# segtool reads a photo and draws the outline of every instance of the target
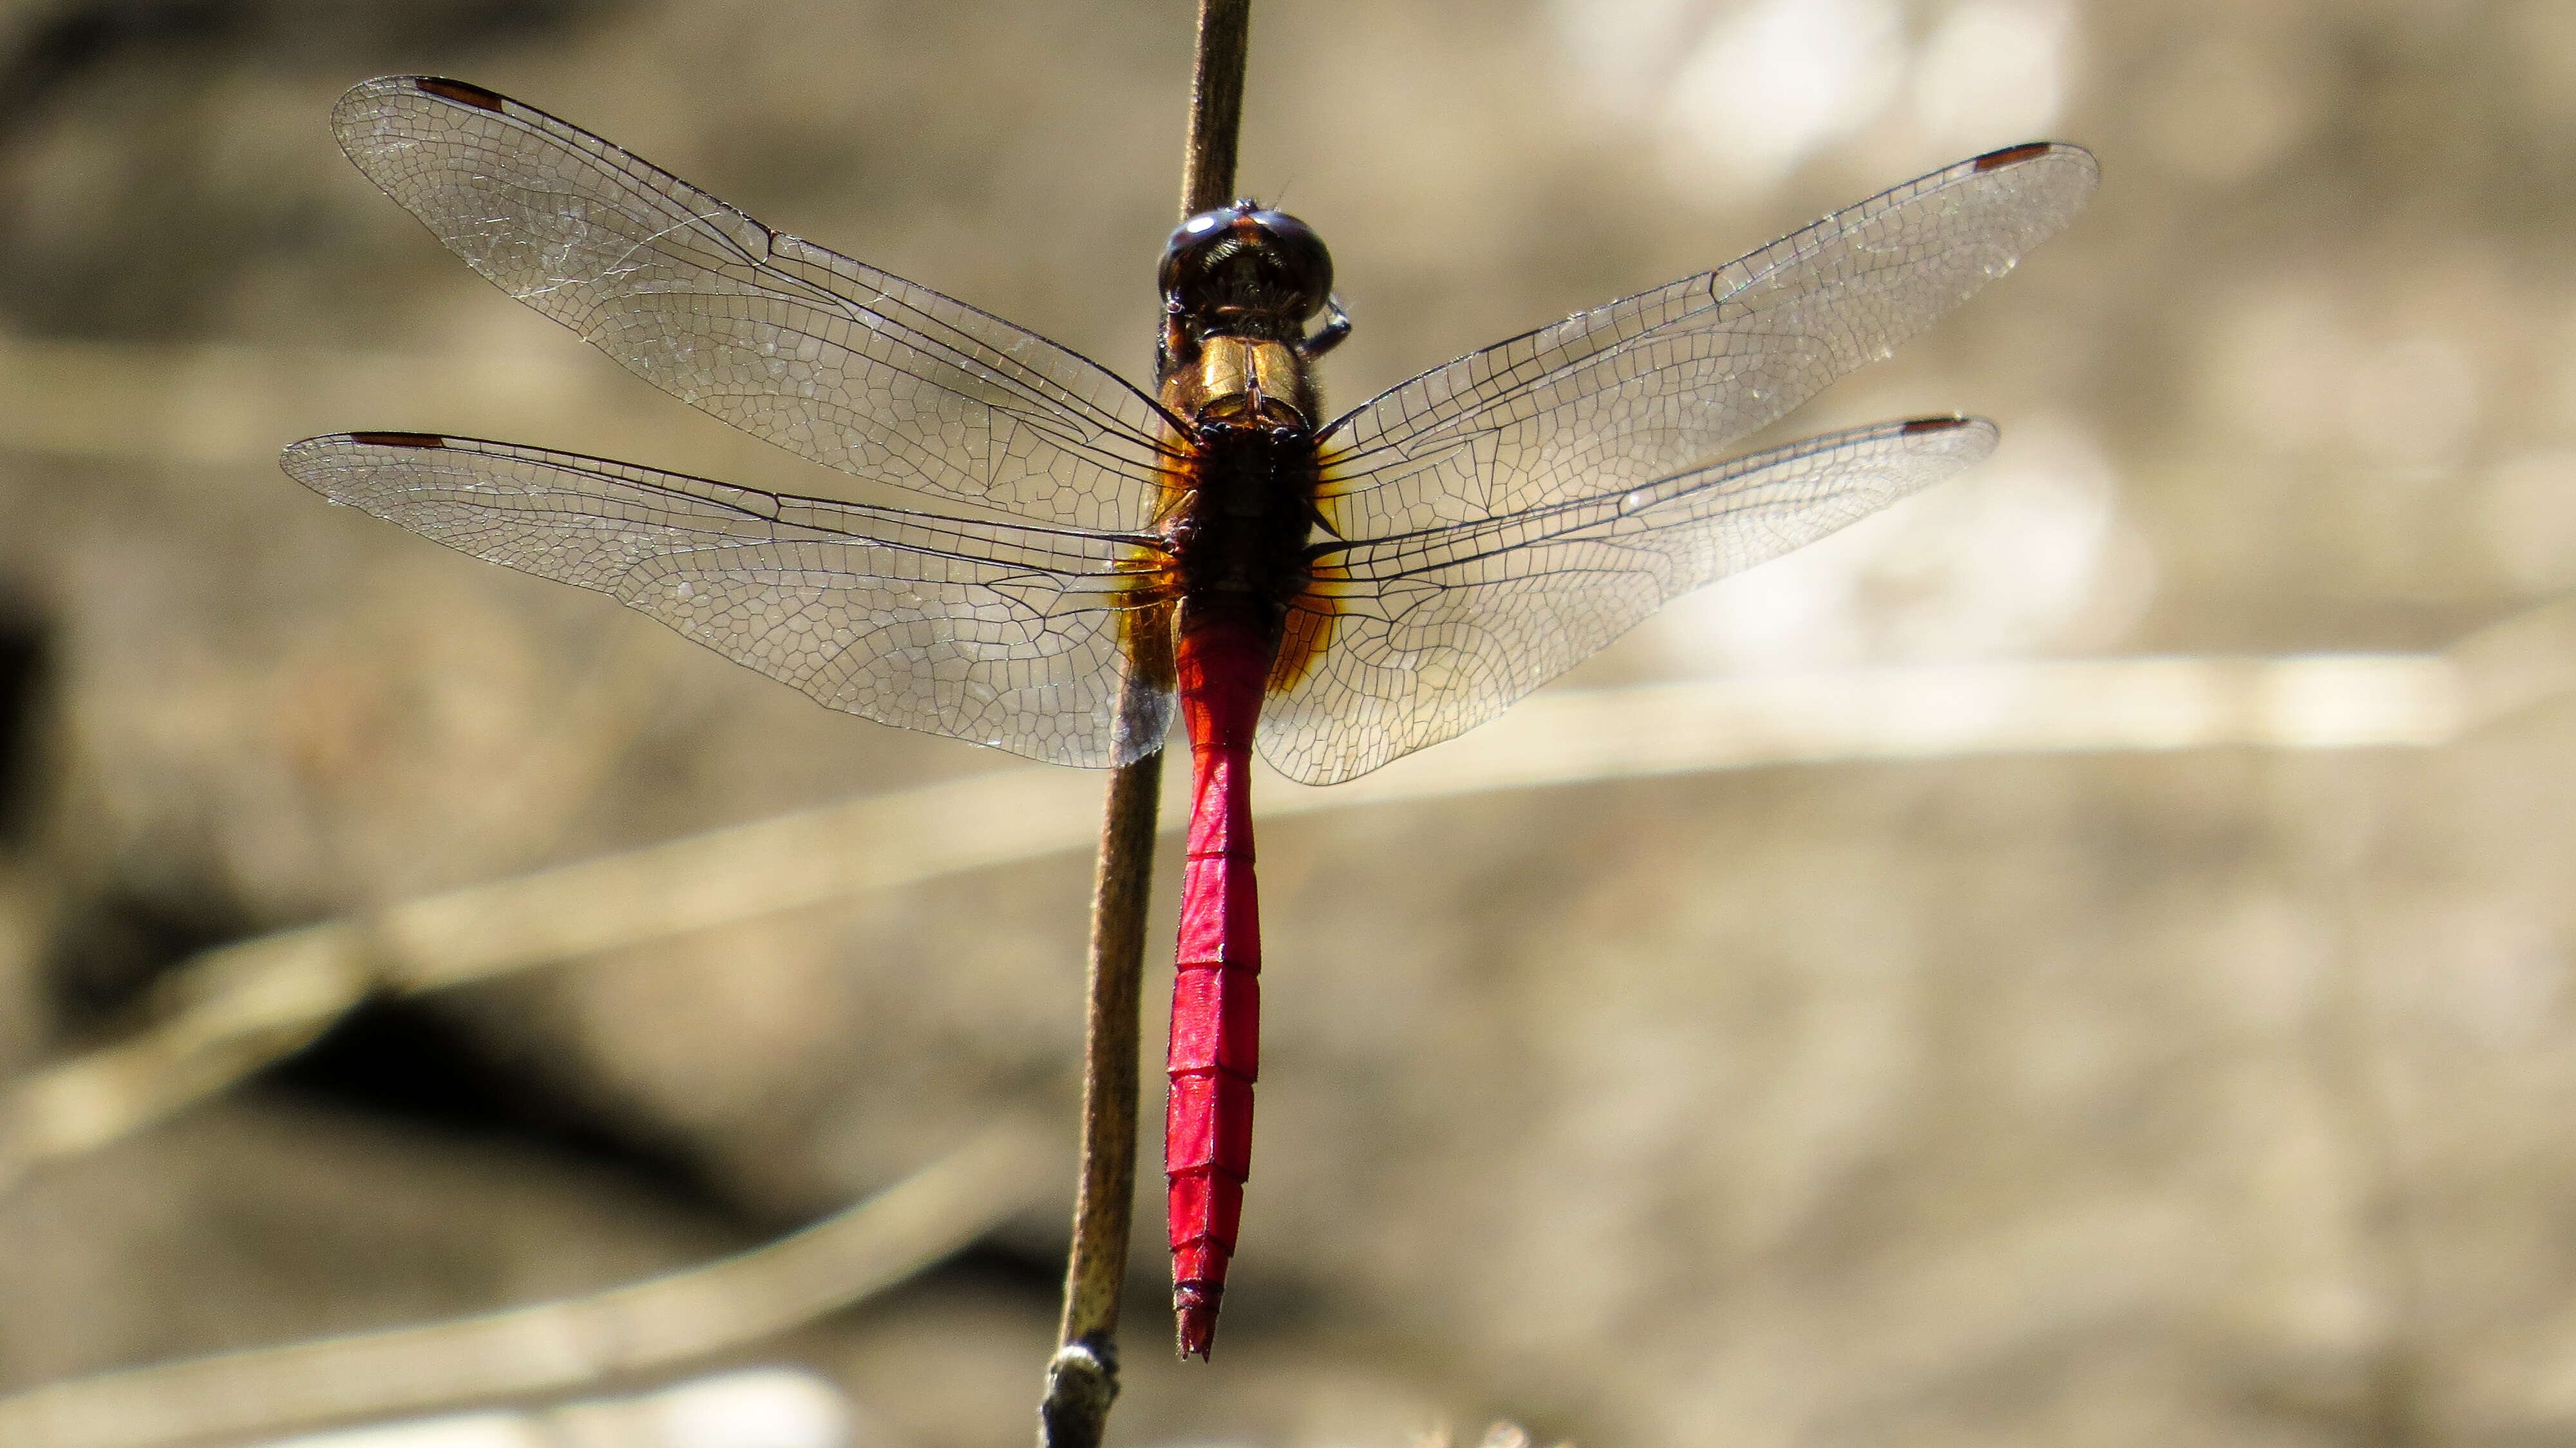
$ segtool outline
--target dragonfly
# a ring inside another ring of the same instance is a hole
[[[1209,1355],[1249,1173],[1261,958],[1250,795],[1251,755],[1307,785],[1342,783],[1483,723],[1684,593],[1813,541],[1980,461],[1999,439],[1991,421],[1948,414],[1859,427],[1728,459],[1723,450],[1941,317],[2070,221],[2097,185],[2097,163],[2083,148],[2041,141],[1996,150],[1898,186],[1724,265],[1571,316],[1446,363],[1328,419],[1314,364],[1351,331],[1324,241],[1301,221],[1248,200],[1186,219],[1162,252],[1156,386],[1142,389],[1069,349],[955,299],[771,228],[605,140],[535,108],[458,80],[404,75],[359,84],[334,109],[336,136],[357,167],[479,273],[681,400],[809,461],[965,508],[924,512],[787,494],[548,449],[437,433],[356,431],[293,443],[281,465],[307,487],[478,558],[600,592],[839,711],[1067,766],[1122,767],[1161,749],[1178,713],[1194,760],[1167,1069],[1167,1207],[1179,1352]]]

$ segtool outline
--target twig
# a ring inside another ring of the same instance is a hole
[[[435,1323],[141,1367],[59,1382],[0,1398],[0,1442],[15,1448],[146,1448],[202,1439],[265,1436],[298,1426],[592,1386],[754,1343],[885,1288],[963,1247],[1039,1197],[1062,1151],[1034,1123],[1013,1116],[897,1184],[842,1212],[766,1245],[707,1264],[590,1295]]]
[[[1197,57],[1193,80],[1192,110],[1186,144],[1181,213],[1182,219],[1223,205],[1232,199],[1237,162],[1239,132],[1248,47],[1249,0],[1201,0]]]
[[[1115,1334],[1131,1229],[1135,1178],[1143,926],[1159,800],[1160,750],[1118,771],[1110,787],[1096,879],[1090,947],[1081,1170],[1058,1350],[1049,1364],[1037,1438],[1042,1448],[1099,1448],[1118,1388]],[[1250,0],[1201,0],[1180,209],[1183,218],[1225,203],[1233,189],[1247,50]],[[1140,688],[1121,700],[1122,717],[1144,699]]]
[[[2559,600],[2476,631],[2442,653],[2268,657],[2142,657],[1868,669],[1538,695],[1470,735],[1330,790],[1265,780],[1259,819],[1529,788],[1788,765],[2232,747],[2306,750],[2444,746],[2512,713],[2576,692],[2576,600]],[[1089,779],[1071,770],[1031,765],[777,817],[409,901],[373,917],[326,922],[229,944],[191,959],[156,992],[156,1020],[140,1032],[0,1086],[0,1190],[21,1170],[97,1149],[220,1091],[293,1050],[370,993],[442,989],[955,873],[1045,857],[1095,839]]]
[[[0,1086],[0,1191],[30,1167],[97,1149],[227,1088],[299,1048],[371,994],[439,989],[955,872],[1033,858],[1076,847],[1089,835],[1089,784],[1068,770],[1029,768],[988,774],[778,817],[419,898],[371,916],[324,922],[231,943],[191,958],[154,990],[154,1023],[130,1036]]]
[[[1117,1390],[1115,1336],[1131,1226],[1136,1163],[1142,951],[1163,760],[1159,750],[1113,775],[1101,834],[1090,937],[1080,1173],[1058,1348],[1050,1361],[1039,1413],[1042,1448],[1094,1448],[1100,1441]]]

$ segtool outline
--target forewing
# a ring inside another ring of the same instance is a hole
[[[946,296],[778,232],[605,141],[542,112],[458,81],[390,76],[354,87],[334,109],[334,127],[351,160],[474,268],[516,298],[570,327],[638,375],[717,417],[804,457],[858,476],[1002,509],[1034,520],[1113,530],[1141,528],[1151,518],[1164,436],[1158,407],[1117,376],[1063,347]]]
[[[308,439],[285,450],[284,470],[318,492],[489,562],[606,593],[716,651],[847,713],[1057,763],[1098,767],[1129,762],[1159,746],[1169,722],[1167,691],[1119,738],[1116,711],[1130,669],[1121,620],[1139,607],[1137,559],[1152,557],[1152,539],[965,520],[774,494],[597,459],[472,439],[415,434],[346,434]]]
[[[1318,580],[1300,607],[1330,615],[1328,642],[1304,677],[1266,702],[1259,738],[1264,757],[1285,775],[1308,784],[1339,783],[1471,728],[1598,650],[1676,596],[1802,546],[1969,466],[1992,451],[1997,430],[1984,420],[1941,418],[1887,424],[1832,434],[1622,491],[1558,502],[1514,515],[1352,543],[1317,559]]]
[[[1722,267],[1573,317],[1430,371],[1368,402],[1331,426],[1325,472],[1328,515],[1345,536],[1376,536],[1483,519],[1648,482],[1714,457],[1727,444],[1780,417],[1840,375],[1879,357],[1944,314],[2068,222],[2094,189],[2098,171],[2090,153],[2070,145],[2034,144],[1988,154],[1895,188]]]

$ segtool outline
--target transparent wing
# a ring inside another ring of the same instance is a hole
[[[1160,557],[1155,539],[964,520],[774,494],[592,458],[472,439],[418,434],[361,433],[312,438],[287,448],[281,466],[313,490],[484,560],[609,594],[729,658],[785,682],[833,709],[1057,763],[1098,767],[1129,762],[1161,744],[1171,711],[1167,692],[1121,739],[1114,722],[1129,670],[1121,620],[1139,607],[1137,560]]]
[[[1378,536],[1483,519],[1648,482],[1713,458],[1724,446],[1783,415],[1840,375],[1880,357],[2012,267],[2023,254],[2066,224],[2093,191],[2099,173],[2091,154],[2074,146],[2032,143],[1973,159],[1888,191],[1721,268],[1619,301],[1462,358],[1392,389],[1332,424],[1326,467],[1327,514],[1345,537]]]
[[[391,76],[354,87],[336,106],[332,123],[345,151],[368,176],[491,282],[579,333],[637,375],[727,422],[811,460],[863,477],[1072,526],[1131,531],[1151,519],[1165,435],[1159,407],[1124,381],[1077,354],[961,302],[778,232],[601,139],[533,108],[455,80]]]
[[[1966,468],[1989,454],[1998,436],[1993,423],[1938,417],[1831,434],[1637,487],[1557,502],[1517,514],[1340,545],[1317,558],[1317,581],[1299,607],[1328,617],[1329,641],[1304,677],[1266,702],[1259,738],[1263,756],[1285,775],[1308,784],[1340,783],[1484,722],[1685,592],[1789,552]]]

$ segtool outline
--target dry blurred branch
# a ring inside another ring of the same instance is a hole
[[[894,1448],[901,1441],[847,1398],[838,1386],[806,1369],[760,1367],[719,1373],[637,1395],[580,1400],[523,1411],[488,1410],[428,1418],[397,1419],[294,1438],[267,1448],[729,1448]],[[748,1431],[724,1432],[725,1426],[750,1424]]]
[[[165,980],[154,1001],[156,1023],[130,1039],[41,1070],[0,1094],[0,1181],[37,1162],[92,1150],[227,1085],[298,1048],[371,992],[420,990],[455,984],[878,888],[1073,847],[1089,837],[1090,781],[1078,772],[1031,769],[978,777],[724,830],[407,902],[367,920],[332,922],[272,934],[210,951]]]
[[[507,401],[513,392],[543,396],[550,385],[581,387],[586,377],[551,354],[496,354],[464,359],[216,344],[161,346],[73,339],[0,336],[0,445],[16,451],[64,457],[197,467],[237,464],[273,473],[278,442],[314,416],[351,408],[399,415],[443,405],[463,407]],[[132,399],[149,397],[157,405],[138,409]]]
[[[1945,758],[2026,752],[2149,751],[2226,746],[2301,749],[2440,746],[2497,717],[2576,689],[2576,601],[2559,601],[2488,627],[2439,654],[2083,660],[1861,670],[1542,695],[1474,733],[1347,785],[1317,790],[1266,779],[1263,817],[1516,788],[1786,764]],[[155,1024],[131,1039],[51,1066],[0,1093],[0,1177],[111,1142],[293,1051],[370,992],[433,989],[947,874],[1080,848],[1093,840],[1094,779],[1079,771],[1025,767],[779,817],[408,902],[365,921],[327,922],[210,951],[165,982]]]
[[[135,1037],[37,1072],[0,1095],[0,1171],[89,1150],[160,1118],[298,1047],[371,991],[437,988],[931,877],[1078,848],[1091,838],[1090,780],[1072,771],[1022,768],[804,812],[412,901],[365,922],[333,922],[237,943],[209,953],[166,983],[157,1024]],[[2481,631],[2440,655],[2327,655],[2273,659],[2151,658],[1854,671],[1540,696],[1471,736],[1329,791],[1271,783],[1267,816],[1521,787],[1790,763],[1937,758],[1997,753],[2175,749],[2229,745],[2284,748],[2430,747],[2576,685],[2576,603],[2556,603]]]
[[[754,1342],[878,1291],[967,1244],[1039,1196],[1065,1167],[1055,1131],[1007,1119],[946,1158],[852,1208],[764,1246],[710,1264],[587,1296],[450,1321],[131,1369],[48,1385],[0,1400],[0,1442],[15,1448],[138,1448],[205,1437],[244,1436],[329,1420],[371,1417],[504,1396],[580,1388]]]

